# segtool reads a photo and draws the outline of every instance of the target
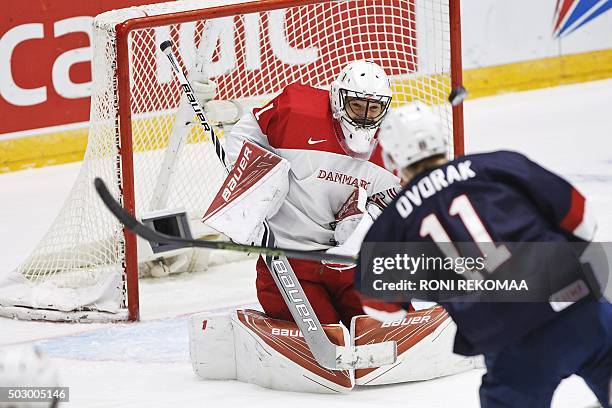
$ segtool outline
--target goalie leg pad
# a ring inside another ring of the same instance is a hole
[[[354,376],[352,371],[340,371],[323,368],[317,364],[296,324],[292,322],[272,319],[259,312],[250,310],[238,310],[228,314],[218,315],[203,313],[192,316],[189,322],[190,352],[194,372],[201,378],[209,380],[223,380],[234,379],[272,389],[297,392],[326,393],[340,393],[350,391],[354,385]],[[339,345],[349,344],[349,332],[342,325],[325,325],[324,330],[332,342]]]
[[[376,385],[425,380],[455,374],[473,369],[482,366],[482,357],[465,357],[452,353],[456,326],[446,311],[440,305],[427,309],[416,311],[410,311],[403,319],[392,322],[381,322],[369,316],[356,316],[351,323],[351,338],[354,345],[369,344],[392,340],[396,340],[398,357],[395,364],[372,369],[361,369],[355,371],[356,385]]]
[[[354,378],[351,371],[330,370],[317,365],[296,323],[272,319],[259,312],[247,310],[238,312],[233,316],[236,350],[237,376],[240,381],[258,384],[263,387],[285,391],[319,393],[339,393],[351,391],[354,384]],[[331,341],[339,345],[346,345],[349,339],[347,330],[341,325],[327,325],[323,327]]]
[[[202,379],[219,380],[237,379],[234,338],[231,314],[227,313],[218,314],[204,313],[198,313],[189,318],[189,334],[190,356],[194,372]]]

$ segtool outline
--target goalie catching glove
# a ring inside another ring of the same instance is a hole
[[[290,168],[289,162],[249,141],[245,141],[233,167],[202,219],[207,225],[224,234],[235,242],[250,245],[260,245],[263,235],[263,221],[274,216],[284,201],[289,189],[288,173]]]

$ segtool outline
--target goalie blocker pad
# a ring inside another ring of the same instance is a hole
[[[201,378],[211,380],[225,380],[234,379],[272,389],[299,392],[324,393],[338,393],[350,391],[354,385],[353,371],[329,370],[318,365],[295,323],[270,318],[259,312],[251,310],[238,310],[227,314],[214,314],[202,313],[191,316],[189,323],[190,354],[194,372]],[[349,343],[348,332],[342,325],[324,325],[325,332],[334,344],[345,345]]]
[[[403,319],[389,322],[382,322],[366,315],[354,317],[351,322],[351,338],[354,345],[361,345],[393,340],[397,341],[397,360],[395,364],[369,369],[361,369],[355,370],[355,385],[374,385],[389,384],[425,380],[455,374],[483,366],[482,357],[465,357],[452,353],[456,326],[446,311],[440,305],[426,309],[408,312]]]
[[[288,161],[272,153],[249,141],[245,141],[234,165],[202,219],[204,223],[229,237],[235,242],[245,244],[259,243],[261,234],[263,233],[262,224],[265,219],[273,216],[281,206],[287,194],[289,186],[288,175],[290,165]]]

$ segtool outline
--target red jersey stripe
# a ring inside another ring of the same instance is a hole
[[[571,202],[570,207],[567,213],[560,223],[561,228],[569,232],[572,232],[582,223],[584,215],[585,201],[584,197],[574,188],[572,188],[571,193]]]

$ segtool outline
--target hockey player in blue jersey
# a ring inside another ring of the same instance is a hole
[[[425,104],[412,103],[393,112],[381,129],[380,140],[387,168],[398,173],[402,180],[403,190],[396,195],[368,232],[364,244],[378,242],[465,242],[488,243],[486,255],[502,263],[513,256],[511,249],[497,242],[589,242],[594,238],[595,226],[588,203],[583,196],[565,180],[538,165],[519,153],[504,151],[467,155],[448,162],[446,139],[437,118]],[[441,302],[458,325],[454,352],[465,355],[484,354],[487,371],[482,380],[480,398],[482,407],[549,407],[554,392],[561,380],[573,374],[581,376],[604,407],[610,407],[610,394],[612,366],[612,308],[608,302],[597,300],[591,294],[561,310],[553,310],[549,302],[513,303]],[[361,267],[365,262],[363,254],[357,270],[366,273]]]

